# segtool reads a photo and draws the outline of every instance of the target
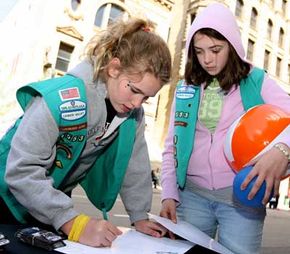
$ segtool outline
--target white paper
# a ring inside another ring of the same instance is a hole
[[[133,229],[125,228],[120,228],[123,232],[123,234],[117,237],[113,242],[112,246],[107,248],[95,248],[87,246],[77,243],[69,241],[65,241],[66,245],[67,246],[59,248],[56,250],[63,253],[72,254],[131,254],[157,254],[161,253],[172,254],[182,254],[191,248],[194,244],[184,240],[172,240],[168,238],[157,238],[153,237],[140,233]]]
[[[159,223],[172,232],[177,235],[195,244],[198,244],[211,250],[224,254],[233,254],[232,252],[213,239],[203,232],[191,224],[184,221],[179,220],[176,224],[174,223],[170,220],[156,215],[150,214],[149,213],[149,217]]]

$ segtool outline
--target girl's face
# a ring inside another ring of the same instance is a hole
[[[226,64],[228,60],[229,54],[229,45],[227,41],[221,40],[216,39],[203,34],[198,31],[194,36],[194,47],[196,55],[200,64],[205,71],[209,74],[213,76],[217,75],[222,71]]]
[[[114,109],[119,113],[126,113],[136,108],[141,107],[142,103],[146,101],[150,97],[154,97],[161,88],[161,83],[153,74],[147,73],[142,77],[139,75],[126,75],[115,69],[114,70],[114,64],[111,70],[109,66],[109,72],[108,70],[109,77],[107,81],[107,86],[108,96]]]

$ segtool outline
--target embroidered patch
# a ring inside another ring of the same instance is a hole
[[[177,111],[176,110],[175,117],[178,118],[186,118],[186,120],[189,116],[189,112]]]
[[[176,98],[181,99],[189,99],[194,97],[196,91],[194,87],[191,85],[183,85],[179,87],[178,86],[176,93]]]
[[[77,110],[84,109],[86,108],[86,103],[82,101],[78,100],[70,100],[72,101],[68,101],[60,105],[59,108],[61,112]]]
[[[86,114],[86,103],[82,101],[78,100],[70,100],[60,105],[59,107],[61,114],[61,118],[65,120],[71,121],[79,119],[85,116]]]
[[[79,91],[77,87],[75,87],[67,89],[59,90],[59,94],[62,101],[70,100],[75,99],[79,99],[80,97]]]
[[[181,121],[175,121],[174,123],[174,127],[175,126],[187,127],[188,123]]]
[[[64,141],[65,140],[67,140],[73,142],[82,142],[85,138],[85,136],[83,135],[72,135],[71,133],[65,132],[67,133],[63,133],[60,137],[60,139]]]
[[[68,159],[72,159],[72,153],[69,147],[68,147],[63,144],[57,144],[56,146],[56,150],[63,150],[65,152],[67,160]]]
[[[59,131],[65,132],[69,132],[81,130],[87,128],[87,123],[82,123],[84,124],[80,124],[71,126],[59,126]]]
[[[73,111],[62,113],[61,114],[61,118],[65,120],[72,121],[77,120],[85,116],[86,112],[86,110],[75,110],[77,111]]]

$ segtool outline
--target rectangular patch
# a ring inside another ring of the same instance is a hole
[[[79,91],[77,87],[75,87],[71,88],[62,90],[59,90],[59,94],[62,101],[70,100],[75,99],[79,99],[80,97]]]
[[[63,132],[68,132],[81,130],[87,128],[87,123],[82,123],[84,124],[80,124],[71,126],[59,126],[59,130]]]

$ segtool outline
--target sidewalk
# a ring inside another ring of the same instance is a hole
[[[262,249],[261,254],[285,254],[290,253],[290,212],[276,209],[275,210],[271,209],[267,209],[267,214],[266,218],[263,232],[263,236]]]

